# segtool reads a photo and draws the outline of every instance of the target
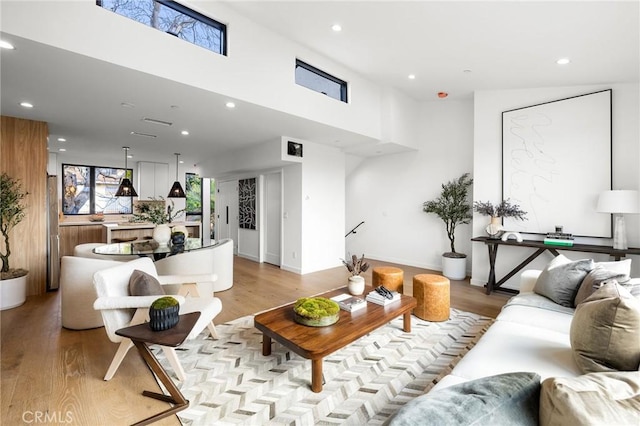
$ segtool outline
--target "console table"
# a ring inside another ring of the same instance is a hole
[[[519,242],[512,240],[502,241],[504,240],[485,237],[475,237],[470,241],[478,242],[482,242],[487,245],[489,254],[490,271],[488,280],[485,286],[487,295],[495,290],[499,290],[511,293],[517,293],[517,290],[505,288],[500,288],[503,284],[532,261],[545,251],[549,251],[555,256],[559,255],[558,250],[594,253],[608,254],[616,260],[619,260],[627,255],[640,255],[640,248],[629,248],[626,250],[618,250],[608,246],[584,244],[575,244],[572,246],[558,246],[546,244],[542,241],[526,240]],[[507,274],[503,278],[496,282],[495,265],[499,245],[512,246],[533,248],[537,250],[515,267]]]

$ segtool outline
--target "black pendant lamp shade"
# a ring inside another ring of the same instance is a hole
[[[125,197],[137,197],[138,195],[134,188],[132,183],[129,178],[126,177],[127,171],[127,159],[129,147],[122,147],[125,152],[125,175],[122,179],[120,184],[116,192],[115,196],[120,197],[124,196]]]
[[[184,191],[179,181],[178,180],[178,167],[179,163],[178,159],[180,154],[178,153],[174,153],[175,156],[176,154],[176,179],[172,186],[168,195],[168,198],[186,198],[185,192]]]

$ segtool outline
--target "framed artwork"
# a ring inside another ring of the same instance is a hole
[[[247,179],[239,179],[239,228],[255,230],[256,228],[256,178],[251,178]]]
[[[603,191],[611,189],[612,181],[612,91],[610,89],[502,112],[502,164],[503,198],[520,205],[527,214],[527,220],[520,221],[505,217],[503,225],[509,231],[543,234],[554,231],[556,226],[563,226],[565,232],[578,236],[611,238],[611,215],[595,212],[598,195]]]
[[[302,143],[292,142],[294,141],[288,141],[287,147],[287,151],[288,155],[289,155],[297,157],[303,157],[303,147]]]

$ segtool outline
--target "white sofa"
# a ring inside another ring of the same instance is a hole
[[[470,351],[428,393],[410,401],[387,422],[391,425],[414,425],[418,419],[427,417],[440,426],[470,424],[551,425],[588,424],[609,425],[613,417],[616,425],[625,424],[640,425],[640,371],[614,371],[583,374],[575,360],[571,344],[571,327],[576,309],[562,306],[545,297],[533,292],[536,282],[542,271],[528,270],[521,275],[520,293],[509,300],[494,322]],[[640,279],[636,278],[625,282],[625,287],[639,287]],[[520,379],[524,385],[515,384],[508,390],[495,390],[506,387]],[[639,311],[640,302],[632,300],[632,310]],[[640,333],[631,333],[635,339],[640,351]],[[512,395],[519,392],[527,398]],[[531,375],[522,380],[525,372]],[[504,380],[500,385],[495,380]]]

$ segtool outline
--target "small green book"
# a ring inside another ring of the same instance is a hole
[[[562,239],[546,238],[545,238],[543,242],[547,245],[561,246],[570,247],[574,244],[573,240]]]

